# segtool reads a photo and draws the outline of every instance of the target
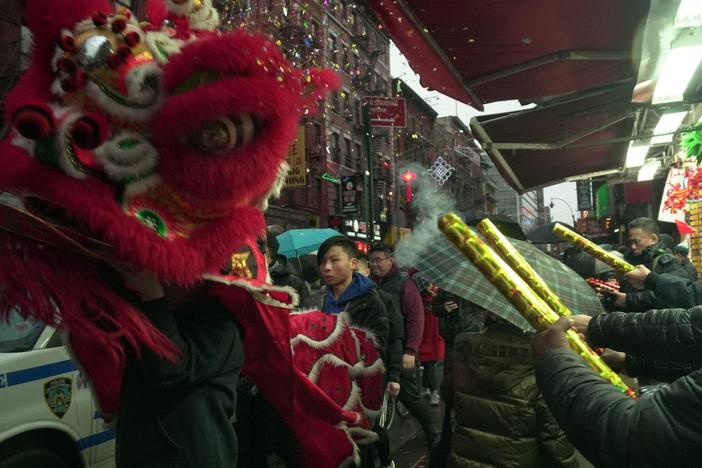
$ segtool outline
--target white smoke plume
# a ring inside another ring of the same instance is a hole
[[[437,226],[437,221],[439,217],[449,211],[456,211],[456,202],[452,194],[447,190],[441,187],[432,177],[427,174],[427,168],[415,163],[411,163],[401,167],[401,172],[408,169],[417,174],[417,179],[412,182],[413,198],[412,204],[418,215],[416,224],[411,235],[408,239],[399,242],[395,249],[395,257],[400,266],[410,267],[416,264],[418,259],[422,257],[427,248],[443,237]]]

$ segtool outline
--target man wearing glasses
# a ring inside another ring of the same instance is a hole
[[[431,410],[428,404],[421,396],[418,389],[416,366],[416,355],[423,336],[424,318],[424,310],[422,300],[417,286],[407,275],[402,273],[395,263],[392,246],[384,244],[378,244],[371,247],[370,260],[371,278],[379,285],[380,289],[386,291],[398,305],[404,319],[405,334],[404,351],[402,358],[403,370],[400,379],[400,385],[399,400],[417,420],[423,428],[427,440],[428,450],[432,449],[438,441],[438,434],[431,415]]]

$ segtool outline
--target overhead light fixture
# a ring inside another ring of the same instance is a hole
[[[677,28],[693,27],[702,25],[702,3],[698,0],[681,0],[674,22],[674,27]]]
[[[652,137],[650,142],[652,146],[657,145],[670,143],[673,139],[673,134],[679,127],[688,112],[684,111],[685,112],[675,112],[664,114],[660,119],[654,130],[654,136]]]
[[[689,46],[673,48],[667,53],[661,73],[658,79],[652,100],[652,104],[676,102],[682,101],[686,90],[698,66],[702,60],[702,45]]]
[[[636,145],[632,142],[629,147],[626,158],[625,167],[628,168],[639,167],[643,165],[647,154],[651,144],[638,144]]]
[[[640,168],[637,178],[637,182],[652,180],[660,167],[660,161],[654,161],[656,162],[651,162],[644,165]]]

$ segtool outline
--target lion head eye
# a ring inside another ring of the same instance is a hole
[[[213,154],[225,153],[248,143],[254,138],[256,130],[256,126],[252,117],[248,114],[241,114],[235,117],[223,117],[211,122],[207,122],[200,126],[188,139],[190,143],[197,149],[206,153]]]

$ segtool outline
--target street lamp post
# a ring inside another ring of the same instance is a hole
[[[556,200],[563,202],[568,208],[571,214],[574,229],[575,227],[576,229],[576,219],[574,215],[574,212],[572,208],[568,202],[562,198],[552,197],[549,206],[552,210],[554,208],[554,204],[553,201]]]

